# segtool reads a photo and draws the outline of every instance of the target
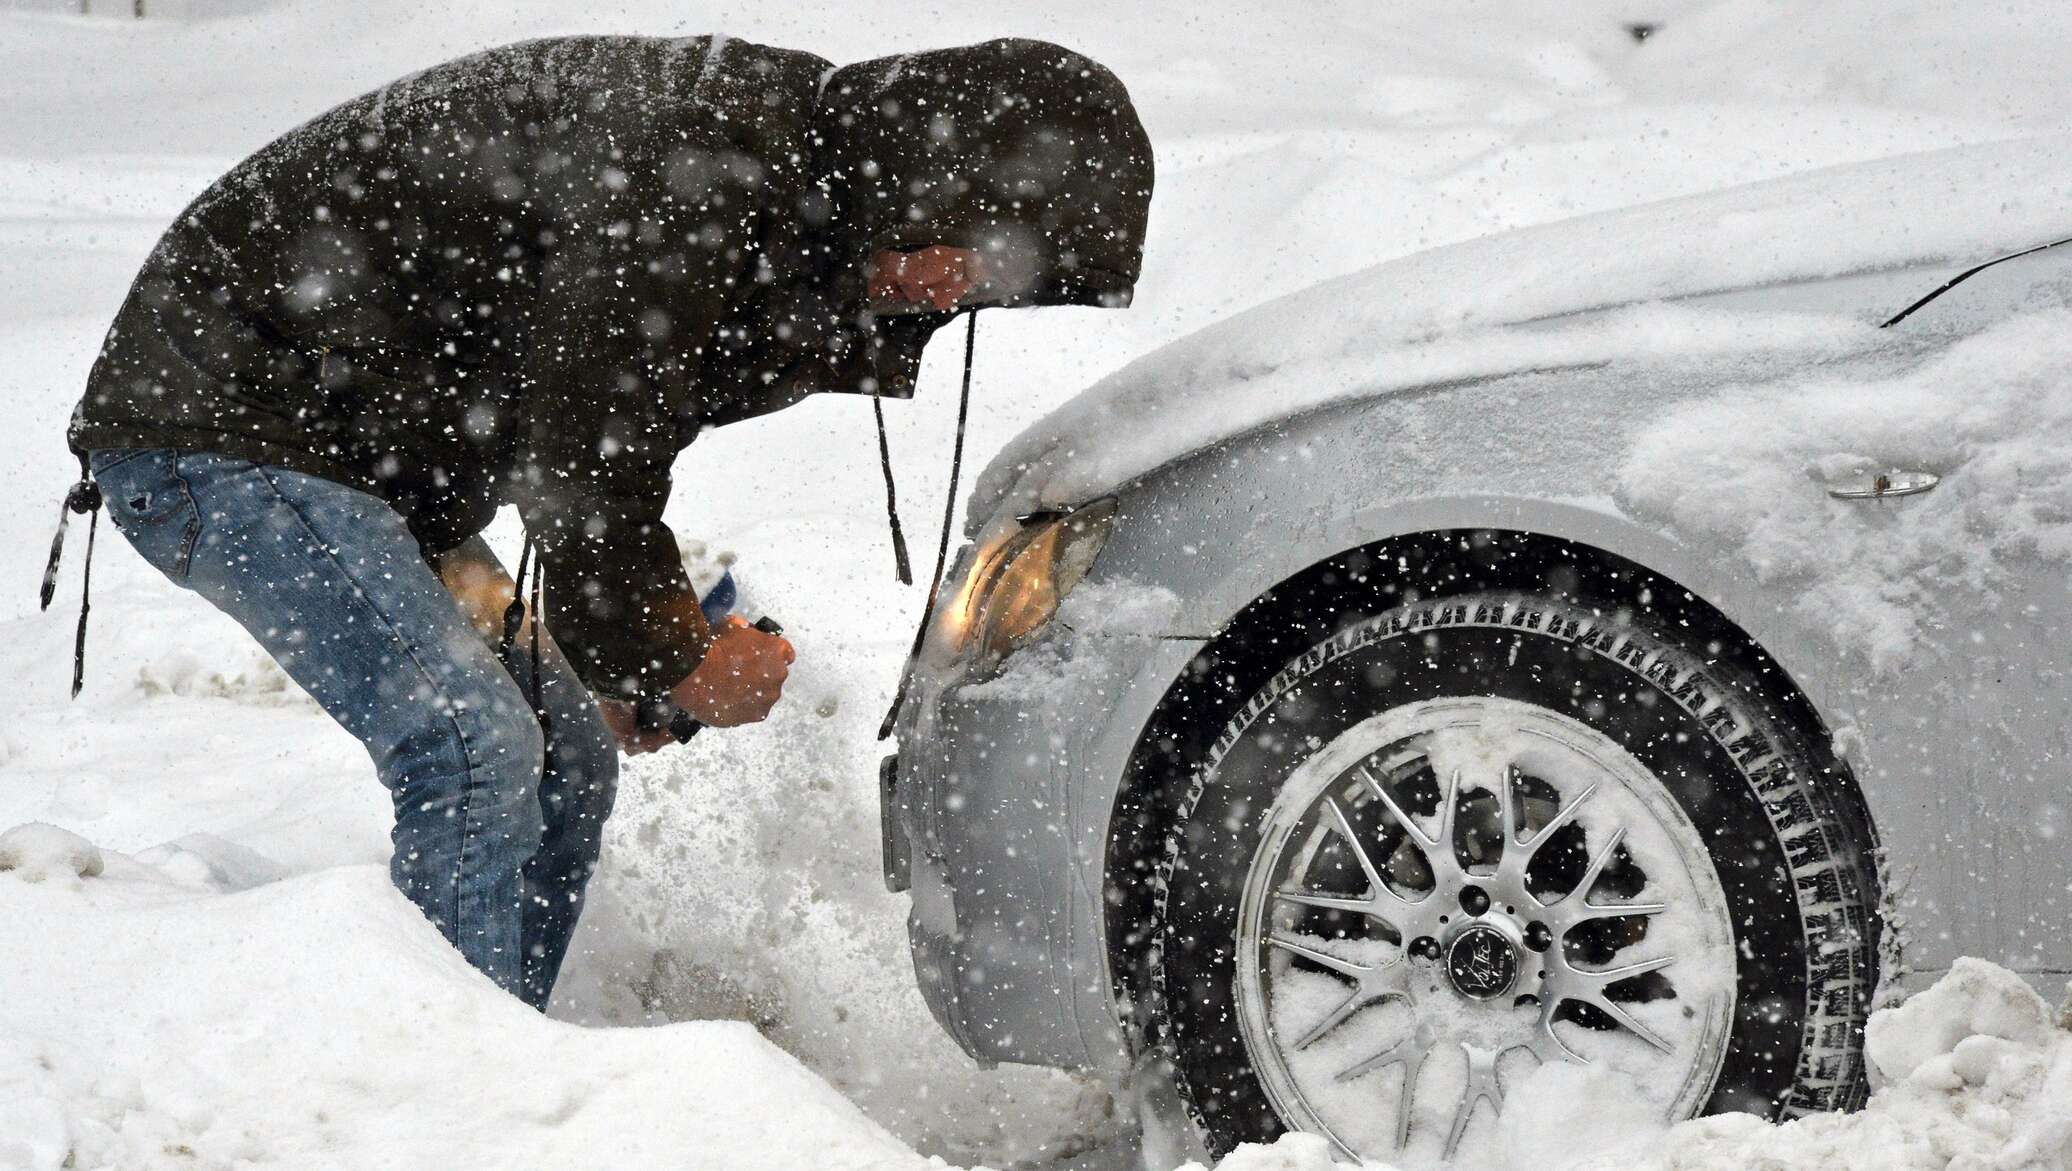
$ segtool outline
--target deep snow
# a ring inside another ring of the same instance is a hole
[[[874,730],[920,600],[891,584],[868,420],[852,403],[817,402],[704,439],[679,465],[673,524],[741,555],[746,610],[781,616],[802,652],[792,696],[771,723],[629,765],[596,897],[551,1021],[524,1014],[465,968],[382,880],[387,810],[362,757],[224,620],[149,575],[115,538],[102,542],[87,694],[64,701],[76,562],[49,616],[29,602],[67,469],[61,424],[131,271],[180,205],[234,159],[324,107],[432,60],[525,36],[574,31],[731,32],[848,59],[1008,33],[1050,36],[1103,59],[1133,88],[1159,152],[1160,186],[1137,308],[984,316],[972,444],[981,457],[1121,363],[1226,314],[1372,264],[1489,232],[1898,152],[2063,131],[2072,11],[1831,3],[1816,26],[1787,4],[1621,3],[1587,11],[1527,3],[1291,12],[1279,5],[804,5],[748,9],[677,0],[575,8],[543,0],[427,5],[313,3],[198,24],[0,13],[0,392],[10,409],[0,479],[17,506],[0,515],[0,674],[0,828],[46,822],[0,843],[0,1168],[234,1166],[920,1166],[915,1149],[961,1163],[1053,1160],[1127,1129],[1106,1089],[1046,1070],[975,1070],[927,1018],[907,970],[902,900],[878,886]],[[1903,1031],[1946,1034],[1864,1117],[1770,1127],[1731,1119],[1658,1129],[1605,1114],[1583,1079],[1554,1074],[1526,1100],[1547,1112],[1587,1100],[1621,1161],[1698,1168],[1936,1163],[1962,1152],[2010,1166],[2064,1166],[2072,1083],[2063,1031],[1970,1044],[1974,1001],[2021,1001],[2002,973],[1964,967]],[[941,490],[954,371],[938,352],[916,403],[890,412],[903,496],[924,517]],[[1325,1167],[1320,1148],[1297,1139],[1227,1159],[1224,1171]],[[1625,17],[1668,20],[1644,46],[1617,28]]]
[[[347,865],[285,879],[236,879],[237,859],[205,841],[137,858],[107,851],[55,827],[29,824],[0,837],[0,898],[13,946],[0,955],[0,1168],[295,1167],[300,1168],[582,1166],[838,1169],[942,1167],[920,1157],[743,1022],[709,1021],[630,1029],[587,1028],[542,1018],[490,987],[388,890],[384,867]],[[1867,1051],[1884,1084],[1863,1114],[1772,1124],[1733,1115],[1663,1128],[1597,1069],[1545,1066],[1514,1091],[1496,1141],[1509,1165],[1632,1168],[2060,1169],[2072,1164],[2072,1006],[2055,1011],[2016,975],[1982,961],[1962,960],[1938,985],[1872,1018]],[[1328,1171],[1333,1165],[1323,1141],[1300,1136],[1232,1154],[1219,1171]],[[1572,1131],[1579,1116],[1593,1125],[1550,1163],[1547,1136]]]

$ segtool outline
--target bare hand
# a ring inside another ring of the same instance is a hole
[[[674,737],[666,730],[647,731],[639,728],[636,705],[623,701],[598,697],[597,702],[601,716],[616,741],[621,752],[628,756],[639,756],[659,750],[675,742]]]
[[[730,727],[763,721],[780,697],[795,653],[790,643],[781,636],[760,631],[736,615],[714,629],[712,644],[696,670],[669,694],[672,701],[701,722],[714,727]]]
[[[932,245],[910,252],[880,251],[873,259],[869,276],[869,295],[881,302],[928,304],[939,310],[946,311],[956,306],[985,276],[983,259],[976,251],[942,245]]]

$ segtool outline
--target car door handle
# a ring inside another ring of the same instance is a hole
[[[1877,500],[1922,494],[1934,489],[1941,481],[1941,476],[1928,472],[1896,470],[1856,477],[1830,484],[1826,490],[1831,497],[1844,500]]]

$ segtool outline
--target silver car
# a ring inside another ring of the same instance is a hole
[[[1669,1119],[1733,1109],[1779,1116],[1854,1108],[1868,1092],[1862,1028],[1871,1007],[1976,954],[2058,987],[2072,967],[2072,851],[2066,850],[2068,551],[2017,523],[2064,531],[2062,478],[2001,467],[2064,411],[2001,419],[1960,443],[1926,441],[1951,422],[1915,411],[2055,329],[2072,279],[2072,247],[2010,259],[1877,328],[1968,266],[2072,230],[2064,142],[2022,142],[1889,160],[1518,232],[1410,257],[1240,316],[1122,370],[1004,452],[976,491],[964,548],[921,653],[884,774],[887,883],[911,891],[915,968],[939,1021],[975,1058],[1093,1070],[1133,1087],[1187,1146],[1214,1154],[1294,1128],[1326,1135],[1343,1153],[1417,1166],[1489,1149],[1509,1095],[1549,1066]],[[1863,430],[1820,442],[1849,455],[1769,468],[1760,457],[1841,420]]]

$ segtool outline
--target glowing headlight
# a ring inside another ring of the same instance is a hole
[[[994,663],[1028,641],[1055,617],[1060,601],[1087,575],[1109,534],[1118,507],[1114,498],[1104,498],[1068,513],[1048,513],[1026,518],[1020,527],[980,549],[961,588],[943,608],[939,633],[942,643],[960,654],[975,647],[980,663]]]

